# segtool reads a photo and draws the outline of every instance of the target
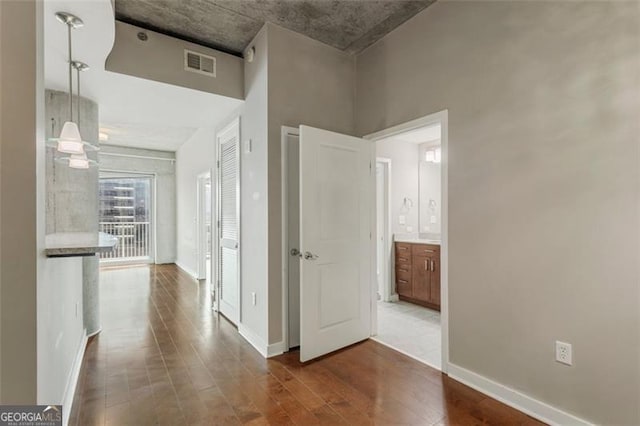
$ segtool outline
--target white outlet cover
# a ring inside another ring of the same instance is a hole
[[[407,226],[406,229],[407,232],[411,232],[413,231],[413,227],[411,226]]]
[[[555,357],[557,362],[567,365],[572,366],[572,345],[569,343],[558,341],[556,341],[555,348]]]
[[[404,225],[406,222],[406,217],[403,215],[399,215],[399,223],[400,225]]]

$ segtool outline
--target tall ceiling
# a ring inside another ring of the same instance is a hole
[[[436,0],[182,0],[115,0],[116,19],[141,27],[235,54],[239,55],[267,21],[302,34],[349,53],[358,53],[434,2]]]

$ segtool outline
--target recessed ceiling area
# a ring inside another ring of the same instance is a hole
[[[349,53],[358,53],[434,2],[435,0],[202,0],[181,1],[160,0],[115,0],[116,19],[141,27],[238,55],[242,52],[267,21],[302,34]]]
[[[45,88],[64,91],[68,90],[67,27],[56,20],[55,11],[66,11],[79,16],[84,22],[85,26],[73,31],[73,52],[76,59],[87,63],[91,67],[82,74],[82,96],[98,102],[101,133],[108,135],[108,144],[137,148],[175,151],[194,134],[198,128],[214,126],[242,105],[243,101],[209,93],[107,71],[104,66],[105,60],[113,45],[115,34],[114,11],[109,0],[80,1],[74,0],[53,0],[44,2],[45,48]]]

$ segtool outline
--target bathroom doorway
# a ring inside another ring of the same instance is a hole
[[[447,323],[446,240],[446,164],[447,112],[444,111],[367,136],[376,144],[376,173],[377,273],[377,319],[372,328],[373,339],[435,368],[446,372],[448,355]]]

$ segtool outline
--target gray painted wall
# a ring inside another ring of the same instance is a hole
[[[250,46],[255,46],[256,52],[254,62],[245,62],[245,103],[239,112],[241,116],[240,123],[241,141],[252,140],[253,151],[248,154],[241,149],[241,240],[240,244],[241,258],[241,324],[251,330],[265,345],[268,341],[268,297],[267,280],[268,266],[267,262],[268,238],[267,222],[268,218],[267,189],[268,174],[267,149],[267,133],[268,129],[267,112],[268,81],[267,68],[268,61],[267,54],[268,49],[266,27],[262,28]],[[256,292],[256,305],[252,305],[251,292]]]
[[[269,344],[282,341],[282,259],[281,158],[281,125],[296,127],[302,124],[347,134],[354,134],[355,57],[302,35],[271,24],[267,24],[268,50],[268,186],[269,212],[268,277],[269,299]]]
[[[357,130],[363,135],[445,109],[449,109],[449,228],[450,356],[453,363],[571,413],[600,424],[640,424],[640,275],[638,270],[640,223],[639,127],[640,105],[640,2],[437,2],[364,52],[357,60]],[[570,368],[554,362],[554,340],[573,343],[574,365]]]
[[[38,106],[43,99],[39,91],[43,89],[38,60],[43,58],[38,53],[40,37],[37,30],[36,11],[42,5],[35,2],[0,2],[0,233],[2,237],[0,241],[0,404],[30,404],[36,400],[37,382],[37,361],[36,306],[39,242],[43,242],[44,232],[38,229],[38,183],[36,170],[44,171],[44,164],[37,163],[36,139],[44,135],[36,133],[38,128],[42,129],[42,119]]]
[[[103,145],[99,154],[100,160],[100,172],[109,171],[155,174],[156,180],[155,204],[156,208],[156,230],[155,234],[156,250],[155,264],[174,263],[176,259],[176,188],[175,161],[158,160],[139,158],[134,156],[159,157],[175,160],[175,154],[171,152]],[[123,156],[112,156],[108,153],[118,154]]]
[[[195,44],[136,27],[116,20],[115,43],[105,63],[106,70],[212,93],[239,99],[243,99],[244,92],[243,83],[243,62],[241,58]],[[184,68],[184,49],[215,57],[217,69],[215,77],[187,71]],[[148,41],[140,41],[137,35],[141,30],[148,35]]]

